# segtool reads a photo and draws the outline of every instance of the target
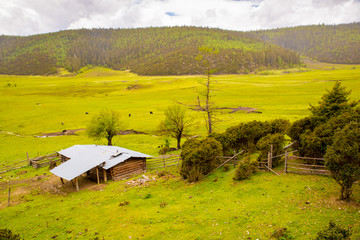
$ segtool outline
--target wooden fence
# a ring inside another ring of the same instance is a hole
[[[326,159],[322,158],[313,158],[307,157],[291,156],[287,156],[285,159],[285,173],[307,174],[318,175],[331,175],[331,174],[326,168],[324,164]]]
[[[174,166],[179,166],[181,162],[181,159],[179,155],[168,155],[164,156],[156,157],[152,158],[148,158],[146,162],[147,170],[152,170],[156,169],[169,167]]]
[[[22,168],[23,167],[29,166],[28,165],[28,160],[22,160],[22,161],[12,163],[12,164],[4,166],[6,165],[4,165],[0,166],[0,174],[6,173],[6,172]]]
[[[56,153],[53,153],[39,157],[31,159],[28,159],[29,163],[29,165],[34,167],[35,168],[39,168],[45,166],[50,165],[53,163],[60,162],[61,159],[60,158],[59,154],[55,152]]]
[[[59,161],[60,161],[60,158],[57,153],[52,153],[50,154],[30,159],[27,153],[27,160],[23,160],[18,162],[15,162],[9,165],[6,165],[0,166],[0,174],[6,173],[6,172],[22,168],[28,166],[32,166],[37,169],[38,168],[45,166],[50,165]]]

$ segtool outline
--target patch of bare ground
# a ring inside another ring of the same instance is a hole
[[[42,194],[48,194],[64,196],[68,195],[69,193],[76,192],[76,189],[72,182],[64,180],[64,185],[58,176],[45,174],[44,175],[38,176],[32,178],[19,180],[14,180],[10,182],[0,182],[0,199],[3,199],[5,201],[0,202],[0,209],[7,207],[8,203],[8,190],[10,186],[10,204],[11,206],[19,204],[24,202],[31,201],[30,199],[37,195]],[[97,184],[89,179],[85,177],[79,177],[79,186],[80,190],[87,190],[98,191],[104,188],[107,184]]]
[[[81,131],[86,129],[83,128],[81,129],[74,129],[70,130],[64,129],[64,130],[60,132],[44,133],[43,133],[39,136],[36,137],[50,137],[66,135],[74,135],[77,133],[75,132]]]
[[[218,108],[216,109],[223,110],[232,110],[228,113],[234,113],[239,111],[243,111],[247,113],[263,113],[259,111],[257,111],[257,108],[245,107],[240,106],[235,108],[226,107]]]
[[[221,110],[232,110],[228,113],[235,113],[239,111],[242,111],[248,113],[257,113],[261,114],[262,112],[257,110],[257,108],[245,107],[240,106],[238,107],[233,108],[231,107],[219,107],[214,109]],[[178,102],[178,103],[186,106],[192,110],[197,111],[205,111],[205,109],[199,105],[188,105]]]
[[[135,129],[132,129],[128,130],[124,130],[119,132],[118,135],[122,135],[137,134],[147,134],[147,133],[134,130]]]

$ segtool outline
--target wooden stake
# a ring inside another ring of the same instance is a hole
[[[107,182],[107,176],[106,171],[107,170],[103,169],[104,178],[104,182]]]
[[[233,162],[234,168],[236,168],[236,158],[234,157]],[[234,151],[234,155],[235,157],[236,153],[234,149],[233,153]]]
[[[97,166],[96,170],[97,178],[97,184],[101,183],[100,182],[99,175],[99,170]]]
[[[10,197],[11,193],[11,189],[9,186],[8,197],[8,208],[10,205]]]
[[[77,191],[79,191],[79,187],[78,178],[78,177],[75,178],[76,190]]]
[[[28,152],[26,152],[28,162],[28,166],[31,166],[31,163]]]
[[[265,166],[268,170],[272,172],[278,176],[280,175],[274,171],[266,166]]]
[[[63,185],[64,183],[64,182],[63,178],[60,177],[60,179],[62,183]]]
[[[288,154],[287,150],[285,150],[285,175],[287,172],[287,164]]]

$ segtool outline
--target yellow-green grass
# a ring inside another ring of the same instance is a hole
[[[154,132],[163,117],[163,112],[169,105],[180,102],[186,105],[196,104],[196,99],[203,86],[199,84],[203,76],[140,76],[124,71],[117,71],[101,68],[95,68],[86,71],[76,76],[0,76],[0,162],[11,162],[20,160],[25,158],[27,152],[33,157],[65,148],[74,144],[97,143],[107,143],[103,140],[97,141],[87,138],[83,132],[73,136],[66,136],[42,139],[33,137],[43,133],[58,132],[67,129],[83,129],[93,115],[104,109],[119,111],[127,129],[132,129],[148,133],[148,135],[124,136],[117,136],[114,144],[121,144],[125,147],[131,147],[139,150],[144,148],[137,142],[142,142],[148,146],[148,154],[156,154],[159,145],[164,144],[164,138],[154,136]],[[310,104],[317,104],[326,89],[330,89],[336,80],[342,81],[343,85],[353,90],[352,99],[360,99],[360,68],[356,66],[349,66],[331,70],[310,70],[305,72],[300,69],[268,71],[266,75],[260,74],[238,75],[219,75],[212,78],[217,81],[213,99],[217,107],[237,107],[241,106],[255,108],[263,113],[250,113],[238,112],[229,114],[230,110],[221,110],[217,117],[220,121],[216,127],[216,131],[223,131],[228,127],[245,121],[284,118],[292,121],[303,117],[309,114],[308,108]],[[204,121],[204,116],[201,112],[189,110],[189,114],[196,124],[191,133],[195,135],[206,133]]]
[[[55,236],[59,239],[88,239],[98,236],[102,239],[175,239],[261,239],[268,239],[277,228],[287,228],[296,239],[310,239],[331,220],[353,228],[353,239],[360,238],[360,213],[358,205],[360,194],[359,184],[354,185],[355,201],[349,203],[337,201],[339,186],[330,177],[297,175],[289,174],[278,177],[270,173],[258,173],[249,180],[238,182],[232,180],[234,169],[228,172],[216,171],[200,183],[190,184],[181,179],[175,167],[172,172],[175,177],[151,182],[149,186],[126,188],[124,181],[108,183],[102,191],[83,190],[61,196],[36,187],[28,194],[12,198],[21,203],[0,210],[0,227],[11,229],[25,238],[48,239]],[[46,77],[0,76],[0,166],[26,158],[26,151],[32,157],[52,152],[77,144],[107,144],[105,139],[95,141],[87,137],[83,130],[74,135],[42,138],[35,137],[42,133],[57,132],[67,129],[82,129],[94,114],[104,109],[119,111],[127,128],[149,133],[145,134],[116,136],[113,144],[157,156],[158,148],[166,139],[154,134],[167,106],[179,102],[189,105],[195,104],[199,93],[201,76],[172,76],[154,77],[138,76],[131,73],[95,68],[76,76],[52,76]],[[293,121],[308,115],[309,104],[316,104],[327,89],[331,89],[336,80],[342,81],[345,86],[353,91],[352,100],[360,99],[360,70],[358,66],[336,66],[334,70],[312,69],[305,71],[296,69],[245,75],[226,75],[214,76],[218,83],[213,99],[218,107],[255,107],[263,114],[238,112],[230,114],[230,110],[222,110],[217,117],[222,120],[217,125],[216,131],[223,131],[228,127],[245,121],[284,118]],[[46,174],[45,182],[49,176],[48,170],[27,167],[2,175],[0,201],[3,207],[7,200],[7,181],[12,182]],[[189,110],[190,115],[198,125],[191,130],[192,134],[206,135],[202,113]],[[20,183],[11,186],[14,192],[22,185],[39,186],[28,182]],[[129,205],[119,206],[121,202],[130,201]],[[160,203],[166,203],[164,208],[160,207]],[[173,139],[171,145],[176,146]]]
[[[148,186],[130,187],[123,181],[110,183],[101,191],[83,190],[64,196],[44,192],[40,189],[35,189],[29,194],[23,197],[21,204],[0,210],[0,226],[11,229],[26,239],[49,239],[54,236],[58,239],[89,239],[97,236],[108,239],[268,239],[276,229],[287,228],[295,239],[313,239],[318,232],[332,220],[339,224],[353,227],[353,239],[360,239],[360,211],[355,202],[348,203],[335,200],[339,192],[339,186],[330,177],[295,175],[291,174],[276,176],[271,173],[257,173],[248,180],[237,182],[232,181],[234,168],[227,172],[219,170],[197,184],[189,184],[177,177],[150,182]],[[354,185],[355,198],[360,199],[359,185]],[[1,194],[1,201],[6,201],[7,188]],[[119,206],[123,202],[129,202],[129,205]],[[173,170],[173,175],[178,176],[177,172]]]

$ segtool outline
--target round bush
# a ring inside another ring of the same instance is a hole
[[[194,182],[198,181],[205,175],[209,173],[220,164],[218,157],[222,155],[222,146],[218,141],[211,137],[202,140],[192,139],[185,142],[181,153],[182,163],[180,173],[182,177],[190,182]]]

